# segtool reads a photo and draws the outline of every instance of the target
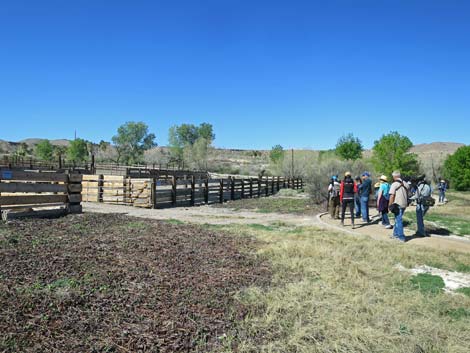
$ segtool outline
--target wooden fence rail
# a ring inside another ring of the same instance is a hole
[[[232,177],[220,179],[198,179],[194,176],[190,179],[178,179],[174,176],[170,181],[153,178],[131,178],[120,176],[94,175],[83,175],[82,194],[83,201],[130,205],[137,207],[154,208],[163,208],[183,206],[191,206],[216,203],[221,203],[231,200],[270,196],[284,188],[303,189],[303,182],[301,178],[289,179],[277,177],[268,177],[244,179]]]
[[[82,176],[77,174],[68,174],[49,172],[30,172],[6,170],[0,170],[0,212],[4,220],[27,216],[41,216],[81,212],[82,188]]]

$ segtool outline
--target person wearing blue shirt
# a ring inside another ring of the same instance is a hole
[[[371,192],[372,187],[372,183],[370,177],[370,173],[365,171],[362,175],[362,183],[359,187],[359,193],[361,205],[361,212],[363,221],[368,223],[370,222],[369,213],[369,200]]]
[[[387,229],[392,229],[393,227],[390,223],[388,214],[389,212],[388,206],[389,202],[389,197],[390,185],[388,182],[388,178],[383,174],[380,178],[380,185],[377,198],[377,210],[381,213],[382,221],[382,225]]]

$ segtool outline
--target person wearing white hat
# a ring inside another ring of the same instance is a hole
[[[391,229],[394,227],[390,223],[389,217],[388,215],[389,211],[388,207],[389,199],[390,183],[389,185],[387,176],[383,175],[379,179],[380,184],[377,199],[377,208],[381,215],[382,221],[382,225],[387,229]]]
[[[442,179],[439,183],[438,185],[439,195],[439,203],[445,203],[446,199],[447,183],[446,181]]]

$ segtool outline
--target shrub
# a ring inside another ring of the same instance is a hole
[[[462,146],[453,154],[449,156],[446,160],[444,164],[444,172],[447,178],[450,179],[451,183],[456,190],[461,191],[466,191],[470,190],[470,146]]]

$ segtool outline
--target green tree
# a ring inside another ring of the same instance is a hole
[[[452,155],[448,156],[444,164],[444,173],[446,178],[450,179],[452,185],[456,190],[461,191],[470,191],[470,146],[462,146]]]
[[[69,161],[76,162],[82,162],[86,160],[88,156],[88,142],[83,139],[78,138],[72,141],[71,141],[69,146],[67,150],[67,158]]]
[[[373,165],[377,171],[386,175],[391,175],[394,170],[400,170],[403,175],[416,175],[419,171],[419,165],[417,155],[409,152],[413,144],[408,137],[401,135],[397,132],[392,132],[382,136],[380,140],[374,142],[372,162]]]
[[[41,160],[47,161],[51,161],[53,158],[53,153],[54,147],[50,142],[50,141],[46,139],[41,141],[35,146],[35,156]]]
[[[26,143],[22,142],[16,149],[14,153],[15,156],[21,157],[25,157],[31,154],[31,152],[28,145]]]
[[[139,163],[143,161],[143,156],[145,151],[157,145],[155,142],[155,135],[148,132],[148,126],[142,122],[127,122],[118,128],[117,135],[113,136],[112,140],[115,146],[118,156],[116,161],[131,164]]]
[[[340,137],[336,145],[335,153],[344,160],[350,160],[354,161],[362,158],[363,146],[361,140],[353,135],[354,134],[350,133],[341,137]]]
[[[285,152],[282,146],[278,144],[278,145],[273,146],[270,152],[269,156],[272,163],[277,164],[282,162],[284,158]]]
[[[213,126],[208,123],[203,123],[198,126],[191,124],[184,124],[172,126],[169,130],[169,143],[171,158],[177,161],[183,161],[184,159],[191,160],[190,154],[193,149],[192,148],[199,139],[200,141],[198,150],[201,151],[201,146],[204,142],[206,145],[205,150],[207,151],[209,147],[215,139],[215,135],[213,132]]]

